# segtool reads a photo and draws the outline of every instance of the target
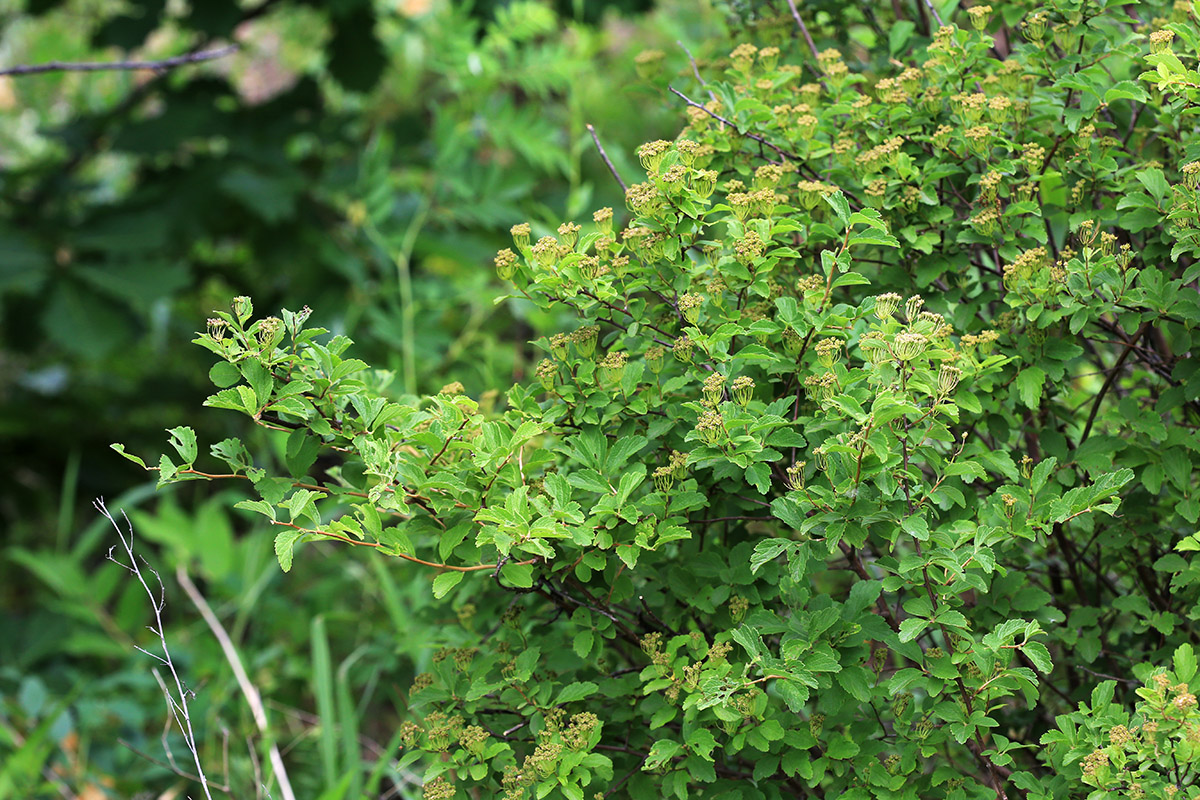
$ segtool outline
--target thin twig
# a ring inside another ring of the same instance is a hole
[[[1088,437],[1092,428],[1100,406],[1105,396],[1114,383],[1125,362],[1137,344],[1151,326],[1152,320],[1146,320],[1125,345],[1125,347],[1110,370],[1106,379],[1096,396],[1076,449],[1084,443]]]
[[[168,764],[141,750],[123,738],[118,737],[117,743],[126,748],[143,759],[170,771],[182,778],[198,782],[198,776],[181,769],[176,764]],[[231,794],[231,788],[227,785],[219,785],[214,782],[210,782],[211,787],[226,794]]]
[[[174,682],[178,698],[161,683],[169,711],[179,726],[187,746],[193,757],[197,777],[207,799],[212,800],[209,782],[202,767],[192,724],[188,700],[193,693],[185,687],[172,659],[166,640],[162,614],[165,608],[165,588],[159,574],[149,566],[145,559],[140,559],[158,583],[159,591],[157,597],[148,583],[133,549],[133,528],[127,516],[122,512],[127,528],[125,532],[107,509],[102,499],[96,499],[93,506],[111,523],[118,534],[121,547],[129,563],[124,563],[113,556],[115,545],[108,550],[107,559],[124,569],[136,578],[151,601],[155,624],[149,628],[158,638],[163,655],[159,656],[140,647],[135,648],[157,661],[169,671]]]
[[[669,91],[682,99],[689,105],[700,109],[715,119],[731,128],[735,131],[746,137],[770,148],[783,158],[794,161],[799,159],[796,155],[785,150],[762,137],[748,131],[742,133],[734,123],[693,100],[677,90],[673,87],[668,86]]]
[[[586,127],[592,137],[596,147],[608,168],[615,179],[621,187],[623,191],[627,191],[627,186],[620,176],[612,162],[601,144],[593,125],[589,123]]]
[[[54,72],[81,72],[151,70],[161,72],[175,67],[222,58],[239,50],[241,46],[233,44],[218,49],[199,51],[165,59],[148,61],[76,62],[52,61],[41,64],[21,65],[0,69],[0,76],[24,76]]]
[[[234,645],[228,634],[181,564],[176,568],[176,577],[184,591],[195,606],[219,643],[223,652],[233,671],[238,684],[252,712],[255,724],[261,734],[268,739],[271,765],[279,782],[281,794],[285,800],[296,800],[286,770],[276,743],[269,735],[266,715],[259,692],[251,682]]]
[[[931,0],[924,0],[925,4],[931,12],[939,27],[944,27],[944,23],[941,18],[937,10]]]
[[[813,58],[819,60],[819,55],[814,42],[807,28],[800,15],[794,0],[787,0],[791,13],[797,24],[813,56]]]
[[[707,84],[700,74],[696,60],[691,52],[681,40],[677,40],[677,45],[684,51],[688,58],[692,68],[694,76],[701,85],[705,87],[710,97],[714,102],[718,99],[713,91],[707,88]]]

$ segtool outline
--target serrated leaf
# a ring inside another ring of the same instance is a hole
[[[263,500],[244,500],[235,504],[235,508],[247,510],[262,514],[274,522],[277,518],[274,506]]]
[[[910,642],[917,638],[929,625],[929,621],[922,618],[909,617],[901,622],[899,630],[899,640],[902,642]]]
[[[1193,646],[1189,643],[1185,643],[1176,649],[1173,658],[1174,670],[1179,681],[1187,683],[1195,676],[1197,669],[1197,660]]]
[[[1013,381],[1021,402],[1028,408],[1035,409],[1040,405],[1044,383],[1047,376],[1044,370],[1035,366],[1028,366],[1021,370]]]
[[[1104,93],[1104,102],[1109,103],[1119,99],[1124,99],[1135,100],[1139,102],[1147,102],[1148,96],[1144,89],[1138,84],[1132,81],[1126,80],[1116,82]]]
[[[686,743],[691,752],[701,757],[710,762],[714,760],[711,754],[716,746],[716,741],[713,735],[709,729],[704,727],[698,727],[686,735]]]
[[[522,564],[510,563],[504,565],[501,569],[501,576],[515,587],[522,588],[531,588],[533,584],[532,578],[533,566],[529,564]]]
[[[658,740],[652,746],[642,766],[643,771],[654,770],[671,760],[683,748],[680,743],[670,740]]]
[[[295,544],[304,534],[298,530],[283,530],[275,536],[274,547],[278,562],[283,572],[289,572],[293,562],[293,553]]]
[[[573,650],[578,657],[583,658],[587,658],[591,651],[594,643],[594,632],[590,629],[580,631],[576,634],[573,640]]]
[[[795,543],[791,540],[775,538],[761,541],[756,545],[750,560],[752,574],[756,574],[763,565],[773,560]]]
[[[849,204],[844,194],[840,190],[831,194],[825,195],[823,199],[833,210],[844,226],[848,226],[850,218],[850,209]]]
[[[757,631],[745,624],[743,624],[732,632],[732,638],[745,648],[752,661],[759,661],[768,654],[765,644]]]
[[[1036,495],[1046,483],[1049,477],[1054,471],[1057,465],[1057,457],[1051,456],[1040,461],[1033,470],[1031,480],[1031,491],[1033,495]]]
[[[767,464],[760,462],[756,462],[745,469],[745,477],[748,483],[755,487],[760,494],[766,495],[770,488],[770,469]]]
[[[1040,642],[1028,642],[1020,648],[1034,665],[1038,671],[1044,674],[1050,673],[1053,667],[1049,651],[1047,647]]]
[[[892,247],[898,247],[901,245],[894,236],[874,229],[869,229],[855,232],[850,238],[848,244],[853,245],[865,244]]]

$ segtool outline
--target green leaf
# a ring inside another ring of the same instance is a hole
[[[761,541],[756,545],[750,560],[751,572],[755,574],[766,563],[772,561],[795,544],[792,540],[775,538]]]
[[[1041,368],[1034,366],[1029,366],[1020,371],[1014,380],[1014,384],[1021,402],[1030,409],[1036,409],[1040,404],[1044,382],[1047,376]]]
[[[860,746],[855,742],[845,735],[836,735],[829,743],[827,754],[829,758],[837,760],[852,758],[860,752]]]
[[[1197,672],[1197,660],[1193,646],[1189,643],[1184,643],[1176,649],[1173,658],[1174,670],[1179,681],[1186,683],[1190,682]]]
[[[436,576],[433,582],[433,594],[435,598],[439,599],[443,598],[446,594],[463,580],[465,573],[457,570],[444,572]]]
[[[581,700],[594,694],[598,691],[598,685],[589,681],[571,683],[563,688],[554,702],[557,705]]]
[[[1152,194],[1161,207],[1171,188],[1161,168],[1147,168],[1140,171],[1136,176],[1137,180]]]
[[[639,546],[632,544],[620,544],[615,548],[615,552],[627,568],[631,570],[635,568],[642,550]]]
[[[837,216],[844,226],[848,226],[850,217],[850,209],[848,201],[843,193],[839,190],[831,194],[825,195],[823,198],[828,205],[832,208]]]
[[[1138,84],[1132,81],[1126,80],[1116,82],[1104,93],[1104,102],[1109,103],[1119,99],[1127,99],[1145,103],[1148,99],[1148,96],[1143,88]]]
[[[582,658],[587,658],[593,647],[595,635],[591,629],[587,629],[581,631],[576,634],[573,640],[573,650],[578,657]]]
[[[304,534],[300,531],[289,529],[277,534],[274,541],[274,548],[280,568],[286,573],[290,571],[292,565],[294,547]]]
[[[744,647],[752,661],[757,662],[769,654],[759,633],[744,623],[732,632],[732,638]]]
[[[227,361],[220,361],[213,365],[209,372],[209,377],[212,383],[219,388],[229,388],[239,383],[242,379],[242,373],[235,365]]]
[[[138,465],[144,469],[147,469],[147,466],[143,459],[139,457],[126,452],[124,444],[116,443],[110,444],[110,448],[130,461]]]
[[[183,460],[182,468],[189,468],[194,462],[198,454],[197,441],[195,431],[190,427],[184,425],[167,430],[171,437],[170,442]]]
[[[271,504],[263,500],[243,500],[235,504],[235,508],[252,511],[264,515],[273,522],[277,520],[275,507]]]
[[[848,667],[837,673],[835,677],[837,681],[849,694],[860,702],[866,703],[870,700],[872,679],[867,670],[860,666]]]
[[[254,402],[253,410],[258,410],[267,404],[274,386],[274,378],[269,369],[257,360],[247,359],[241,363],[241,369],[253,392]],[[251,403],[245,403],[247,410],[251,410]]]
[[[642,767],[643,771],[650,771],[659,768],[668,762],[681,751],[682,745],[678,742],[663,739],[656,741],[652,746]]]
[[[690,751],[710,762],[714,760],[711,754],[716,746],[716,741],[712,733],[708,728],[702,727],[697,727],[686,735],[686,744]]]
[[[1049,674],[1052,670],[1053,666],[1048,648],[1040,642],[1032,642],[1027,643],[1020,648],[1039,671],[1045,674]]]
[[[768,741],[780,741],[784,735],[784,730],[778,720],[774,719],[767,719],[760,724],[757,730]]]
[[[531,588],[533,584],[532,576],[533,572],[533,565],[527,564],[507,563],[501,569],[501,576],[513,586],[519,588]]]
[[[1036,495],[1046,483],[1049,477],[1054,471],[1057,465],[1057,458],[1053,456],[1049,456],[1038,463],[1032,472],[1031,483],[1031,491],[1033,495]]]
[[[901,622],[899,630],[899,640],[902,642],[910,642],[917,638],[930,624],[927,619],[914,617],[910,617]]]
[[[288,436],[285,454],[285,460],[290,475],[294,478],[304,478],[315,462],[321,450],[321,443],[319,439],[311,434],[304,428],[297,428]]]
[[[892,22],[889,26],[889,41],[888,43],[890,55],[896,56],[903,52],[905,47],[916,28],[916,24],[910,20],[903,19]]]
[[[770,469],[768,465],[761,462],[757,462],[746,468],[745,473],[746,480],[758,490],[760,494],[766,495],[770,488]]]
[[[890,234],[873,229],[868,229],[855,232],[850,238],[848,243],[851,245],[872,245],[892,247],[900,247],[900,244],[896,238]]]

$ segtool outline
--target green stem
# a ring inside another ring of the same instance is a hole
[[[398,286],[401,302],[402,366],[405,394],[415,394],[417,390],[415,363],[415,306],[412,286],[411,257],[418,237],[428,217],[432,201],[431,193],[423,194],[420,204],[406,229],[398,251],[391,252],[386,241],[373,224],[368,223],[364,229],[375,244],[391,256],[396,266]]]

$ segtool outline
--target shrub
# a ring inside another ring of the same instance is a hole
[[[309,310],[256,319],[248,297],[215,316],[197,342],[218,356],[209,406],[237,410],[278,435],[279,462],[254,462],[236,438],[212,446],[223,472],[201,471],[191,429],[172,430],[176,453],[157,464],[161,483],[234,476],[250,481],[258,497],[238,504],[277,525],[276,552],[286,571],[300,542],[330,538],[400,560],[457,614],[408,696],[415,713],[402,732],[407,764],[425,756],[425,796],[559,797],[1030,797],[1193,796],[1194,660],[1180,645],[1195,636],[1196,572],[1185,558],[1200,508],[1191,479],[1200,381],[1189,351],[1199,309],[1195,290],[1200,146],[1191,123],[1200,77],[1172,51],[1173,40],[1196,50],[1196,9],[1064,2],[963,9],[922,43],[913,21],[894,21],[889,52],[911,56],[886,74],[862,74],[840,52],[737,45],[724,72],[686,96],[688,125],[676,140],[649,142],[637,150],[647,178],[627,188],[628,223],[618,227],[609,208],[551,231],[518,224],[495,266],[521,303],[572,310],[578,325],[533,343],[544,356],[530,380],[472,399],[455,383],[428,398],[388,394],[389,376],[350,356],[350,340],[307,326]],[[1146,675],[1175,652],[1175,675],[1152,679],[1133,729],[1111,679],[1092,692],[1098,676]]]

